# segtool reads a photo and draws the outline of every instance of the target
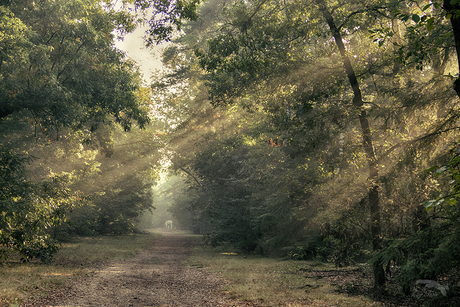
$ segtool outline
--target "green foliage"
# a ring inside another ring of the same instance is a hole
[[[144,130],[134,129],[128,133],[114,127],[108,130],[104,129],[109,127],[101,127],[96,133],[97,137],[114,143],[107,149],[103,145],[96,146],[97,142],[93,139],[95,150],[88,149],[86,153],[79,153],[80,156],[86,154],[89,156],[82,166],[80,162],[76,166],[75,171],[79,171],[79,180],[73,187],[85,192],[85,204],[73,211],[69,216],[70,221],[57,230],[61,236],[72,234],[82,235],[121,234],[130,233],[138,231],[138,220],[143,213],[153,209],[153,200],[152,187],[155,183],[155,170],[151,163],[158,159],[153,137],[153,131],[149,128]],[[109,155],[96,155],[98,151],[102,153],[108,151]],[[110,138],[106,133],[110,132]]]
[[[320,261],[324,261],[331,256],[331,247],[328,240],[322,235],[309,235],[304,241],[296,243],[296,245],[284,248],[286,252],[286,257],[293,260],[301,260]]]
[[[456,206],[456,200],[431,200],[444,190],[440,177],[430,179],[422,170],[445,159],[444,146],[458,140],[458,103],[451,88],[451,80],[442,75],[456,75],[451,17],[437,1],[421,4],[413,1],[307,1],[237,1],[220,6],[214,2],[204,3],[200,10],[204,16],[201,23],[187,23],[177,45],[167,50],[163,57],[172,70],[162,88],[184,84],[191,90],[186,95],[165,95],[168,107],[179,119],[178,129],[170,127],[175,152],[171,160],[176,171],[188,176],[189,189],[182,189],[172,210],[175,216],[191,227],[208,234],[208,239],[215,244],[230,243],[246,251],[253,249],[270,253],[280,248],[295,258],[306,257],[314,252],[305,243],[305,233],[322,231],[327,241],[317,245],[329,260],[341,266],[363,256],[375,237],[374,243],[383,239],[388,249],[375,255],[374,264],[392,260],[391,246],[401,238],[408,238],[431,227],[438,227]],[[413,247],[399,246],[398,250],[415,254],[404,257],[413,267],[399,277],[408,286],[411,276],[428,276],[419,257],[425,244],[432,250],[427,257],[446,252],[436,246],[446,244],[455,251],[454,245],[430,238],[427,242],[419,241]],[[359,83],[363,104],[359,110],[351,108],[357,84],[351,89],[345,81],[342,62],[344,54],[350,61]],[[369,217],[368,193],[370,185],[379,182],[381,229],[372,231],[375,216]],[[345,46],[342,55],[330,39],[335,33],[323,16],[325,9],[331,11]],[[368,162],[375,160],[363,151],[363,132],[372,138],[376,157],[373,182],[369,181]],[[370,131],[363,131],[357,120],[364,112],[369,115]],[[418,209],[423,202],[432,209],[428,213]],[[216,108],[212,110],[203,106],[210,101]],[[440,237],[441,229],[432,228],[436,237]],[[249,110],[249,115],[243,115],[242,109]],[[436,274],[446,274],[441,268]]]
[[[132,174],[119,183],[123,186],[113,187],[102,196],[97,198],[94,202],[96,212],[92,214],[92,218],[96,218],[98,225],[98,233],[107,234],[122,234],[136,231],[136,223],[138,218],[144,211],[152,209],[152,181],[143,182],[142,178]]]
[[[207,86],[214,105],[230,103],[234,99],[241,96],[249,90],[256,90],[258,82],[276,81],[283,85],[283,80],[275,78],[284,74],[288,74],[303,57],[297,57],[306,47],[303,43],[311,34],[302,21],[311,16],[300,9],[301,4],[292,2],[281,4],[276,1],[258,5],[254,5],[241,1],[236,1],[230,9],[226,7],[223,13],[227,20],[232,20],[220,27],[219,34],[207,39],[207,46],[195,49],[195,54],[198,58],[200,66],[207,71]],[[278,5],[283,6],[288,5],[284,11],[274,8]]]
[[[93,132],[99,123],[115,120],[128,131],[134,122],[143,127],[148,121],[146,110],[139,105],[134,93],[138,86],[138,82],[135,77],[133,64],[123,59],[123,55],[114,48],[112,31],[116,28],[113,13],[104,10],[96,1],[43,1],[20,3],[13,2],[8,8],[2,7],[2,21],[6,36],[1,45],[2,55],[0,60],[1,96],[0,95],[1,118],[13,113],[17,113],[25,110],[48,135],[55,134],[57,139],[60,131],[67,126],[78,130],[85,126]]]
[[[197,0],[183,1],[184,0],[172,1],[168,1],[156,0],[152,1],[148,0],[135,0],[134,3],[137,8],[143,10],[151,10],[152,14],[148,22],[149,27],[147,31],[148,35],[146,39],[148,47],[154,43],[158,44],[163,41],[170,41],[175,31],[179,31],[182,30],[182,25],[185,20],[195,21],[198,19],[197,8],[201,1]]]
[[[35,184],[26,179],[25,166],[27,159],[2,148],[0,159],[0,240],[2,247],[0,252],[4,257],[12,250],[19,252],[25,262],[35,257],[44,262],[50,262],[53,254],[57,251],[57,242],[51,238],[51,230],[63,222],[68,210],[74,207],[78,202],[78,195],[69,190],[69,177],[57,176],[40,184]]]
[[[422,204],[428,211],[434,209],[439,206],[442,206],[442,208],[447,214],[453,218],[456,218],[458,204],[458,200],[460,197],[460,159],[459,150],[457,149],[453,151],[453,156],[447,165],[441,167],[433,166],[425,171],[428,172],[435,171],[433,176],[438,177],[443,176],[449,179],[449,185],[450,191],[445,195],[441,195],[436,199],[427,201]]]
[[[311,251],[309,251],[308,246],[296,246],[296,247],[289,251],[287,254],[288,257],[293,260],[310,260],[311,258],[311,254],[310,256]]]
[[[375,257],[382,257],[383,261],[396,264],[401,267],[396,278],[407,292],[414,286],[415,279],[426,279],[437,280],[441,278],[448,282],[448,276],[460,268],[460,263],[458,259],[460,234],[460,212],[458,204],[458,179],[459,159],[458,153],[455,152],[447,165],[442,167],[434,166],[425,171],[433,173],[433,177],[448,183],[449,189],[436,199],[423,202],[418,206],[423,206],[430,215],[426,217],[426,221],[418,223],[419,227],[407,236],[390,241],[384,251],[375,255]]]
[[[292,245],[302,231],[303,222],[294,219],[293,203],[294,199],[288,195],[301,192],[295,190],[298,186],[289,187],[290,182],[288,167],[290,159],[279,147],[271,147],[263,137],[255,137],[251,132],[246,130],[237,135],[224,137],[209,133],[206,143],[199,144],[189,168],[198,181],[190,181],[191,188],[182,190],[175,199],[175,203],[170,211],[183,227],[189,224],[190,230],[200,230],[213,246],[225,244],[231,245],[242,251],[282,255],[284,247]]]
[[[246,252],[252,252],[257,248],[260,237],[258,226],[254,219],[249,200],[250,194],[249,188],[245,183],[248,169],[246,169],[246,165],[242,165],[243,159],[248,156],[247,148],[241,144],[241,140],[231,138],[218,147],[216,143],[210,145],[209,150],[203,151],[199,153],[192,168],[197,171],[201,178],[206,180],[206,190],[209,190],[207,197],[207,205],[204,210],[204,216],[201,218],[209,219],[207,222],[212,226],[212,230],[206,236],[213,246],[224,242],[229,243]]]
[[[134,15],[126,10],[114,11],[112,7],[93,0],[77,1],[39,1],[7,1],[0,6],[0,87],[1,173],[0,242],[4,256],[10,250],[16,250],[27,260],[34,257],[48,262],[59,247],[55,239],[77,232],[84,235],[103,233],[124,233],[134,231],[138,216],[152,207],[151,190],[152,181],[151,170],[156,157],[151,131],[142,136],[137,128],[145,128],[150,121],[148,114],[150,99],[145,97],[145,90],[140,87],[141,81],[134,62],[126,59],[124,53],[114,47],[114,33],[122,35],[135,29]],[[128,129],[137,132],[137,144],[125,146]],[[133,161],[141,157],[153,159],[133,168]],[[125,177],[128,168],[131,173]],[[68,220],[69,215],[76,220]],[[114,148],[121,145],[125,148]]]
[[[449,279],[445,277],[450,275],[453,271],[459,268],[458,254],[460,250],[458,243],[460,236],[458,223],[450,222],[443,222],[402,239],[397,239],[391,242],[387,248],[375,257],[382,257],[383,261],[392,263],[402,267],[397,273],[397,279],[404,289],[409,289],[415,287],[415,280],[422,279],[438,280],[440,278],[444,277],[444,282],[448,282]]]

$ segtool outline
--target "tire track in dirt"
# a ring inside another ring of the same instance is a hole
[[[38,301],[29,302],[23,306],[139,306],[234,306],[241,302],[231,301],[225,298],[222,289],[227,283],[216,274],[201,268],[190,267],[185,262],[189,254],[193,238],[179,235],[165,234],[163,238],[154,241],[148,249],[130,259],[113,261],[104,266],[93,274],[85,277],[79,278],[60,291]]]

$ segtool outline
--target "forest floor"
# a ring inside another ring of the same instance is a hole
[[[111,261],[101,265],[91,274],[77,278],[68,285],[58,288],[47,296],[23,303],[22,306],[172,306],[236,306],[240,305],[249,306],[247,302],[238,302],[226,298],[222,290],[226,283],[217,273],[212,273],[203,268],[199,268],[187,265],[186,260],[190,252],[194,237],[164,233],[162,239],[154,240],[152,245],[144,251],[129,259]]]
[[[163,232],[161,236],[157,235],[146,249],[129,258],[95,262],[90,262],[88,266],[83,260],[71,260],[70,256],[61,258],[72,262],[73,266],[83,267],[84,274],[69,274],[56,269],[56,275],[70,275],[66,279],[55,282],[57,286],[33,286],[32,282],[28,288],[30,293],[47,288],[41,295],[30,295],[19,303],[3,304],[4,300],[0,300],[0,306],[46,307],[107,306],[154,306],[158,307],[175,306],[179,307],[194,306],[276,306],[297,307],[302,306],[331,307],[343,306],[356,307],[367,306],[371,307],[460,306],[459,296],[451,296],[435,303],[425,299],[417,299],[412,296],[405,296],[396,291],[391,293],[397,286],[389,284],[390,291],[381,294],[373,292],[371,275],[369,270],[360,267],[350,268],[335,268],[328,264],[306,261],[295,261],[266,258],[251,255],[247,257],[233,252],[211,248],[200,243],[196,236]],[[97,243],[87,244],[96,254]],[[29,275],[47,276],[54,273],[39,273]],[[139,238],[131,237],[133,246]],[[107,244],[103,249],[109,251]],[[70,264],[60,263],[64,267]],[[122,242],[115,238],[114,242]]]

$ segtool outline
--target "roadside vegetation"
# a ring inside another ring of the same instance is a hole
[[[338,268],[334,263],[317,260],[297,260],[263,257],[259,255],[248,255],[228,246],[212,247],[203,243],[198,237],[188,260],[188,264],[195,267],[208,269],[215,272],[219,272],[229,283],[224,291],[228,296],[236,301],[247,301],[249,306],[307,306],[348,306],[352,307],[371,306],[457,306],[460,302],[460,294],[459,289],[453,289],[448,298],[444,296],[436,289],[427,290],[420,287],[414,290],[414,295],[409,297],[402,294],[400,287],[394,279],[389,279],[387,291],[383,292],[376,290],[373,286],[372,267],[366,262]]]

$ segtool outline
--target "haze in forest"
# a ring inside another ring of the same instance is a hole
[[[115,46],[121,50],[126,52],[127,56],[135,61],[139,67],[141,73],[146,84],[150,84],[152,75],[159,71],[161,71],[163,67],[161,60],[161,53],[165,45],[151,46],[153,47],[146,47],[144,39],[146,27],[138,27],[134,32],[126,34],[123,38],[115,41]]]
[[[210,246],[227,246],[247,255],[330,262],[339,267],[360,263],[371,271],[375,288],[410,297],[421,279],[457,286],[459,227],[459,110],[458,49],[454,39],[460,37],[460,4],[455,1],[324,1],[320,0],[180,2],[163,2],[152,16],[155,1],[133,1],[138,14],[126,7],[113,9],[95,1],[42,0],[21,5],[10,1],[0,7],[2,32],[0,67],[0,155],[0,245],[6,258],[14,250],[26,258],[50,262],[61,241],[73,236],[125,235],[165,226],[172,219],[175,229],[201,235]],[[116,36],[123,32],[134,32],[117,41]]]

